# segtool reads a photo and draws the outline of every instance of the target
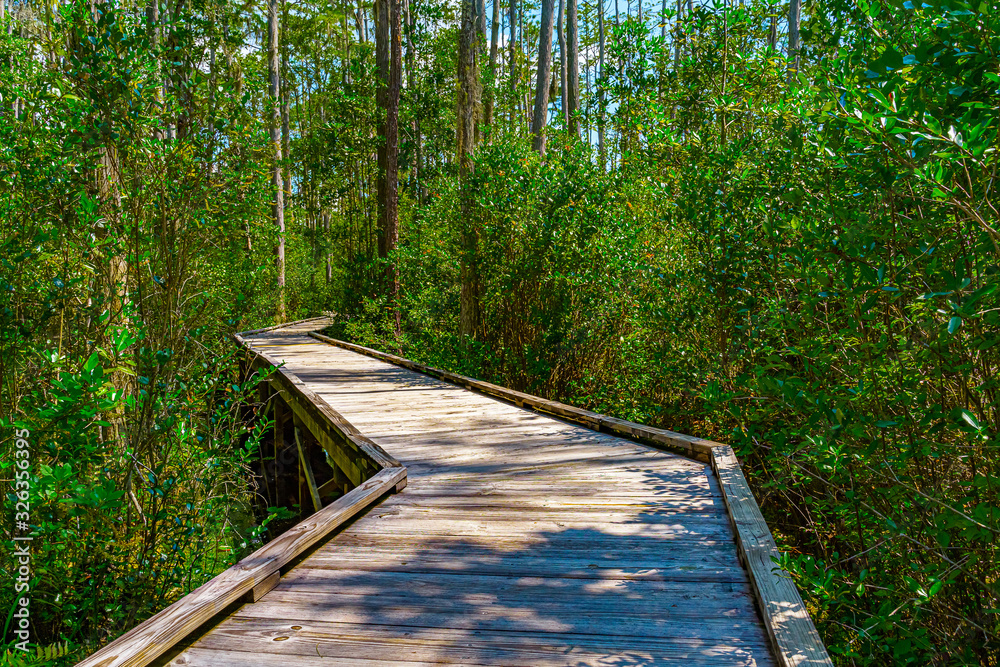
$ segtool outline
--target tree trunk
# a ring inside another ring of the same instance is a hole
[[[375,0],[373,9],[376,74],[376,105],[377,109],[376,132],[376,152],[377,172],[376,176],[377,222],[376,227],[378,256],[384,259],[387,254],[386,248],[388,223],[388,123],[391,31],[389,13],[389,0]]]
[[[487,42],[486,25],[485,4],[485,0],[476,0],[475,6],[476,10],[476,21],[477,43],[477,47],[481,53],[485,53],[485,49]]]
[[[377,176],[378,254],[385,265],[385,294],[393,312],[397,334],[399,334],[401,317],[398,307],[398,292],[399,288],[398,267],[390,259],[398,244],[398,122],[401,85],[402,55],[399,0],[375,0],[375,19],[376,68],[378,80],[376,94],[379,112],[378,131],[379,138],[377,152],[378,172]]]
[[[603,79],[605,74],[605,34],[604,11],[604,0],[598,0],[599,58],[598,108],[598,152],[602,170],[606,169],[607,159],[605,140],[605,103]]]
[[[358,38],[360,43],[367,43],[367,34],[366,23],[363,4],[362,5],[362,0],[357,0],[357,7],[355,15],[356,24],[358,33]]]
[[[406,50],[407,94],[412,108],[416,100],[417,93],[416,88],[415,56],[412,38],[415,25],[413,17],[411,13],[410,0],[405,0]],[[422,145],[419,113],[413,113],[412,128],[415,146],[415,152],[413,164],[411,168],[411,179],[418,204],[423,205],[420,179],[422,171]]]
[[[770,20],[770,25],[768,39],[768,45],[771,51],[775,51],[777,44],[777,33],[776,10],[774,6],[769,6]]]
[[[464,337],[474,337],[479,327],[479,309],[477,247],[477,230],[471,215],[471,201],[473,194],[470,189],[475,143],[476,111],[478,96],[477,38],[476,33],[476,0],[461,0],[461,26],[459,36],[458,69],[457,131],[461,208],[460,220],[462,248],[459,334]]]
[[[549,83],[551,76],[551,61],[554,0],[542,0],[541,13],[541,24],[534,110],[531,128],[531,132],[534,136],[533,149],[543,156],[545,152],[545,127],[547,122],[549,95]]]
[[[289,103],[289,97],[287,73],[287,53],[283,63],[281,80],[285,84],[282,88],[281,93],[282,102],[281,109],[282,135],[282,154],[285,159],[283,175],[283,187],[285,191],[283,195],[283,204],[287,206],[287,201],[291,196],[291,171],[289,148],[290,138]]]
[[[569,111],[567,96],[568,92],[567,79],[567,56],[565,22],[565,8],[566,0],[558,0],[558,6],[556,24],[556,31],[559,47],[559,63],[560,71],[559,75],[560,89],[560,115],[562,116],[564,129],[568,127]]]
[[[277,275],[278,298],[276,318],[280,322],[285,321],[285,229],[282,172],[282,148],[279,127],[279,116],[280,94],[278,48],[279,40],[279,0],[269,0],[268,25],[268,63],[270,83],[270,111],[268,115],[270,135],[274,156],[272,168],[273,216],[278,233],[277,247],[275,251]]]
[[[391,34],[389,82],[386,130],[386,150],[387,156],[384,243],[385,258],[389,261],[386,269],[390,303],[393,311],[397,338],[401,333],[401,314],[399,308],[399,271],[394,259],[390,258],[397,248],[399,234],[398,217],[398,124],[402,74],[402,51],[400,9],[399,0],[384,0],[390,4],[389,14]]]
[[[567,0],[566,26],[567,36],[566,70],[568,91],[566,95],[567,105],[568,127],[572,136],[579,137],[579,129],[580,94],[579,85],[579,47],[578,0]]]
[[[797,73],[799,68],[800,33],[799,30],[800,24],[801,0],[790,0],[789,5],[788,28],[788,78],[789,84]]]
[[[494,106],[497,77],[498,45],[500,22],[500,0],[492,0],[492,18],[488,78],[488,86],[486,90],[486,96],[484,114],[484,123],[488,128],[492,128],[494,113]]]
[[[519,67],[516,56],[517,42],[517,0],[510,0],[508,15],[509,23],[509,73],[510,113],[511,126],[513,130],[518,106],[516,101],[517,97],[517,86]]]

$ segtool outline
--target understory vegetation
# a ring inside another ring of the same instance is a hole
[[[15,432],[30,432],[34,642],[41,647],[69,642],[71,663],[253,551],[266,529],[252,470],[267,420],[253,419],[255,379],[241,374],[231,332],[330,312],[332,335],[587,409],[732,444],[836,665],[1000,665],[1000,219],[996,189],[1000,88],[1000,12],[995,3],[811,0],[796,15],[786,2],[569,3],[556,28],[564,48],[544,54],[544,14],[554,5],[503,0],[488,22],[481,2],[434,0],[237,5],[222,0],[158,5],[72,1],[9,6],[0,23],[0,409],[5,545],[15,545]],[[5,565],[0,591],[4,641],[13,646],[14,585]],[[551,85],[534,83],[549,58]],[[543,91],[544,123],[531,120]]]

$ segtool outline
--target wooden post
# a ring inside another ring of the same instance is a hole
[[[274,436],[273,440],[274,446],[274,460],[278,461],[278,455],[280,450],[284,449],[284,428],[286,420],[287,411],[279,393],[275,393],[272,397],[274,414]]]
[[[315,511],[319,511],[323,505],[316,485],[314,476],[304,447],[303,447],[300,428],[297,425],[294,429],[294,433],[296,444],[298,450],[300,463],[303,474]]]

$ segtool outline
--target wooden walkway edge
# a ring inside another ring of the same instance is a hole
[[[558,588],[558,581],[571,581],[566,579],[547,579],[554,596],[569,595],[570,590],[580,590],[589,601],[581,604],[598,607],[580,607],[589,618],[593,614],[611,613],[612,608],[602,611],[609,601],[596,597],[591,591],[600,581],[605,589],[611,582],[596,572],[638,572],[634,575],[618,575],[638,582],[640,576],[644,592],[654,585],[671,590],[691,585],[685,582],[691,568],[680,562],[676,566],[682,578],[653,576],[655,572],[642,565],[646,569],[621,570],[622,561],[610,561],[608,570],[593,571],[593,576],[586,571],[567,570],[562,565],[574,552],[565,550],[586,533],[579,529],[558,528],[548,542],[538,542],[538,544],[548,544],[548,556],[538,555],[529,548],[511,552],[488,551],[492,539],[518,546],[518,530],[513,521],[529,522],[532,527],[549,520],[533,513],[543,506],[557,508],[566,521],[584,521],[572,518],[584,510],[576,510],[573,498],[587,498],[594,489],[599,493],[591,502],[586,519],[593,516],[630,516],[622,513],[632,505],[646,507],[647,504],[628,500],[630,493],[638,493],[622,486],[606,498],[601,497],[601,488],[615,488],[592,484],[593,479],[604,479],[604,475],[638,474],[631,463],[627,473],[615,473],[611,463],[604,464],[608,473],[590,463],[616,460],[610,455],[579,449],[587,444],[571,436],[563,451],[530,460],[551,460],[555,462],[531,468],[539,479],[545,479],[547,465],[559,466],[551,469],[562,485],[570,484],[578,495],[554,497],[552,503],[544,502],[544,495],[526,496],[521,511],[525,519],[506,514],[500,499],[514,493],[530,481],[523,473],[509,472],[493,481],[480,479],[482,476],[455,472],[466,469],[452,465],[443,468],[440,462],[428,468],[420,458],[423,445],[406,446],[405,431],[387,441],[403,443],[401,450],[408,456],[400,456],[415,471],[419,470],[422,482],[415,489],[412,501],[386,502],[393,507],[378,512],[374,522],[368,510],[384,498],[410,498],[410,490],[400,496],[386,496],[407,486],[407,469],[374,438],[376,432],[386,432],[376,425],[392,420],[391,412],[379,419],[379,408],[360,396],[372,396],[372,379],[358,376],[367,388],[357,398],[351,398],[349,373],[337,373],[337,391],[332,393],[327,385],[315,383],[326,371],[308,368],[308,354],[327,355],[320,349],[324,345],[346,351],[340,355],[359,354],[476,392],[520,407],[575,423],[597,432],[604,433],[709,464],[716,495],[731,527],[729,550],[735,537],[735,547],[745,573],[733,579],[733,585],[741,578],[749,588],[743,595],[752,597],[760,616],[757,627],[763,627],[774,662],[784,667],[824,667],[833,665],[792,579],[774,563],[779,555],[770,531],[751,492],[734,453],[729,446],[686,435],[617,419],[519,392],[417,363],[394,355],[333,339],[315,332],[328,322],[327,318],[314,318],[246,332],[233,336],[238,345],[245,347],[251,364],[270,372],[269,385],[294,414],[296,421],[318,441],[330,459],[361,483],[262,548],[79,663],[78,667],[145,667],[177,647],[189,645],[193,632],[210,621],[216,624],[219,612],[240,601],[262,603],[245,605],[235,621],[236,627],[231,622],[223,629],[212,631],[187,649],[170,665],[244,665],[249,656],[255,656],[254,665],[265,664],[258,653],[226,654],[215,646],[229,645],[225,639],[234,627],[240,630],[234,637],[266,643],[268,654],[277,660],[267,664],[294,664],[295,666],[399,664],[402,665],[450,663],[449,664],[481,664],[468,656],[477,655],[481,659],[487,649],[493,657],[488,665],[610,664],[588,651],[596,651],[598,635],[558,635],[559,638],[576,637],[573,651],[577,658],[572,658],[568,652],[564,658],[558,658],[565,639],[547,639],[544,633],[533,639],[531,634],[519,634],[522,623],[511,620],[531,611],[533,617],[542,609],[548,610],[559,602],[542,600],[520,611],[503,608],[495,613],[489,605],[472,607],[484,618],[469,627],[482,629],[471,633],[463,625],[435,625],[437,617],[444,619],[453,604],[448,597],[433,602],[432,608],[440,606],[436,611],[422,610],[424,620],[408,630],[380,620],[377,625],[360,625],[361,621],[350,621],[357,616],[354,604],[345,602],[359,598],[342,596],[359,594],[355,590],[392,591],[391,582],[398,579],[399,591],[379,601],[379,594],[373,592],[369,614],[382,618],[380,610],[385,605],[385,614],[392,618],[406,608],[399,605],[413,604],[405,601],[405,586],[439,586],[452,581],[448,586],[466,587],[468,591],[461,594],[478,600],[484,593],[492,599],[494,589],[488,586],[500,586],[497,591],[505,591],[526,576],[583,577],[589,588]],[[696,621],[685,614],[678,621],[677,612],[667,608],[657,611],[664,603],[662,598],[650,598],[655,603],[650,609],[630,611],[654,624],[651,628],[674,628],[665,635],[661,632],[641,641],[649,646],[653,655],[667,656],[676,654],[681,664],[719,664],[716,657],[713,662],[690,662],[681,656],[689,655],[687,648],[680,652],[660,636],[693,637],[680,645],[699,646],[695,637],[709,637],[725,618],[705,617],[700,622],[706,627],[697,629]],[[657,556],[658,543],[625,536],[632,535],[628,518],[608,523],[606,531],[599,533],[602,545],[615,545],[615,538],[633,545],[613,548],[615,553],[627,554],[629,549],[643,549],[633,559],[636,563],[661,562],[658,567],[674,567],[665,561],[676,558],[670,550]],[[453,428],[450,424],[459,417],[431,417],[426,408],[429,405],[423,397],[429,390],[420,388],[409,379],[401,395],[409,391],[414,397],[398,403],[411,405],[429,415],[424,418],[433,428]],[[725,539],[721,534],[717,538],[707,515],[691,514],[698,533],[706,536],[709,541],[691,542],[693,548],[702,543],[709,549],[723,549]],[[289,639],[288,629],[275,634],[268,630],[274,623],[286,623],[277,618],[304,619],[287,621],[298,625],[288,625],[298,633],[314,633],[308,635],[323,644],[274,643]],[[419,521],[423,531],[438,524],[460,530],[458,534],[421,534],[423,551],[412,551],[412,544],[419,544],[416,533],[410,530],[413,521]],[[369,513],[308,558],[312,564],[308,568],[301,564],[289,571],[289,565],[301,561],[303,554],[327,541],[329,537],[355,517]],[[407,649],[410,659],[395,655],[409,638],[419,629],[425,658],[417,658],[416,649]],[[498,451],[499,455],[521,457],[532,451],[528,440],[514,442]],[[615,629],[628,621],[611,616],[601,632],[604,642],[615,640]],[[663,521],[655,516],[669,516],[674,510],[661,500],[654,514],[651,508],[642,522]],[[466,558],[460,564],[451,561],[455,543],[480,555]],[[373,571],[368,559],[379,554],[384,563],[401,559],[401,565]],[[485,542],[468,536],[479,535],[484,521],[500,531]],[[353,411],[348,413],[350,421],[328,401],[337,403],[343,395],[349,399],[345,404]],[[450,462],[463,450],[457,449],[437,452],[438,461]],[[555,461],[571,461],[572,451],[580,450],[583,457],[573,469]],[[448,398],[445,415],[461,414],[462,405]],[[485,495],[479,492],[470,495],[471,482],[455,482],[460,479],[478,480],[479,487],[488,487]],[[320,655],[320,645],[329,650],[336,648],[340,657],[309,658],[309,655]],[[638,659],[631,653],[633,661],[613,664],[660,664],[661,658]],[[413,568],[405,562],[414,560],[414,555],[423,560],[415,574],[406,574],[407,580],[398,578]],[[296,357],[295,373],[274,352]],[[465,582],[474,580],[472,575],[495,581],[489,584],[468,586]],[[598,560],[612,557],[609,553],[593,552],[591,555],[579,557]],[[332,582],[345,581],[346,589],[328,589]],[[325,599],[318,596],[320,590],[334,592],[334,598]],[[478,517],[476,524],[466,527],[464,516]],[[472,563],[478,565],[480,574],[473,571],[461,571]],[[760,662],[739,662],[739,664],[772,664],[769,657]],[[565,627],[593,627],[597,633],[600,625],[562,625]],[[733,619],[734,628],[744,627],[744,620]],[[539,661],[523,657],[541,651]],[[669,483],[659,494],[675,493]],[[345,605],[339,615],[330,615],[332,609]],[[487,444],[472,444],[471,446],[485,452]],[[621,635],[622,647],[628,646],[629,636]],[[635,635],[646,637],[645,632],[636,625]],[[299,609],[295,616],[281,616],[290,610]],[[683,525],[663,525],[668,532]],[[349,415],[371,415],[353,423],[355,417]],[[321,345],[293,341],[308,341],[307,335]],[[451,433],[449,430],[427,432],[444,434],[435,439]],[[531,532],[525,546],[535,543]],[[531,415],[515,408],[504,408],[518,413]],[[593,549],[609,549],[594,542]],[[426,654],[428,645],[439,647]],[[498,421],[494,428],[508,428]],[[526,599],[508,591],[516,600]],[[362,578],[359,568],[368,568]],[[367,628],[366,636],[355,634]],[[664,454],[643,454],[642,456],[664,456]],[[765,646],[762,634],[758,645]],[[353,424],[361,424],[365,434]],[[510,470],[530,470],[516,466]],[[516,615],[504,619],[503,613]],[[517,508],[516,496],[510,496]],[[386,520],[400,514],[398,520]],[[306,349],[315,351],[302,356]],[[490,633],[500,633],[493,640]],[[725,610],[727,607],[705,607]],[[660,620],[659,613],[668,615]],[[472,396],[459,390],[449,390]],[[549,424],[559,424],[547,418]],[[562,429],[577,428],[563,425]],[[257,651],[243,647],[243,651]],[[276,619],[265,624],[265,619]],[[541,433],[548,428],[543,424]],[[701,511],[688,509],[688,513]],[[642,561],[652,556],[652,561]],[[364,406],[364,413],[357,411]],[[474,651],[472,647],[483,645]],[[295,353],[280,350],[295,350]],[[403,516],[412,517],[403,521]],[[393,528],[393,533],[384,532]],[[490,621],[499,612],[501,615]]]

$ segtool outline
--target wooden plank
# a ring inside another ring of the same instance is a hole
[[[263,328],[238,332],[240,336],[246,337],[258,334],[301,324],[324,321],[332,324],[332,319],[327,316],[319,316],[311,318],[278,324]]]
[[[276,664],[289,667],[376,667],[381,664],[399,667],[425,667],[434,663],[388,660],[365,660],[352,657],[318,657],[314,655],[283,655],[277,660],[274,654],[250,652],[237,649],[217,650],[198,648],[190,648],[168,664],[172,667],[272,667]],[[476,664],[469,667],[481,667]]]
[[[277,586],[281,578],[281,571],[274,571],[262,581],[254,586],[244,597],[244,601],[252,603],[258,601],[267,593]]]
[[[272,655],[272,664],[283,664],[282,657],[290,655],[392,662],[392,657],[435,664],[486,664],[495,667],[545,667],[629,665],[682,664],[686,667],[764,667],[771,663],[758,661],[754,656],[764,647],[740,638],[708,645],[696,639],[676,639],[668,641],[646,638],[640,643],[631,638],[562,633],[525,633],[479,630],[473,632],[444,628],[419,628],[320,622],[286,622],[237,616],[220,625],[217,631],[199,640],[195,647],[225,651],[238,647],[243,651]]]
[[[550,609],[541,604],[525,608],[507,608],[487,603],[464,602],[448,597],[432,600],[416,600],[381,603],[378,597],[369,599],[370,604],[352,606],[344,604],[319,603],[315,597],[302,595],[280,596],[273,592],[259,602],[245,607],[240,612],[242,616],[264,619],[280,619],[288,621],[314,621],[473,630],[591,634],[630,636],[640,640],[648,637],[669,638],[699,638],[706,642],[721,638],[753,638],[761,633],[756,617],[750,613],[728,618],[707,618],[703,615],[695,619],[665,618],[631,615],[633,607],[621,605],[616,609],[591,609],[575,614],[545,613]]]
[[[246,558],[80,662],[77,667],[136,667],[147,664],[232,603],[236,601],[342,524],[369,506],[398,483],[405,475],[405,468],[397,467],[384,470],[360,486],[295,526]]]
[[[297,406],[301,419],[312,429],[333,431],[334,437],[342,437],[351,445],[364,452],[373,462],[382,467],[395,467],[399,465],[397,461],[359,431],[295,375],[282,367],[283,363],[276,360],[264,352],[254,348],[238,334],[233,338],[240,344],[245,346],[254,355],[254,363],[260,367],[275,367],[271,378],[286,401],[292,405],[293,409]]]
[[[666,578],[616,577],[612,570],[604,569],[599,576],[575,577],[550,576],[555,567],[546,572],[541,568],[504,567],[502,560],[495,569],[466,560],[464,569],[440,559],[439,563],[452,568],[436,570],[417,554],[408,554],[412,560],[403,567],[385,563],[377,556],[370,561],[337,562],[332,552],[323,559],[312,557],[306,565],[297,567],[282,578],[278,590],[288,594],[302,593],[359,596],[374,595],[388,599],[398,597],[412,601],[421,597],[447,597],[465,600],[467,596],[486,596],[507,604],[516,603],[524,608],[561,601],[569,610],[593,600],[600,605],[621,604],[628,600],[643,600],[643,605],[625,605],[640,613],[653,613],[661,607],[671,607],[671,613],[684,615],[697,609],[704,614],[703,604],[718,605],[716,615],[722,616],[726,607],[741,606],[753,617],[753,592],[744,575],[736,580],[705,581],[695,578]],[[570,561],[569,573],[575,568],[582,574],[595,571],[586,562]],[[732,568],[739,575],[738,566]]]
[[[737,541],[760,606],[764,622],[780,665],[784,667],[832,667],[832,662],[794,583],[773,561],[780,556],[769,529],[749,488],[735,455],[729,446],[720,446],[713,451],[713,463],[735,532]]]
[[[433,599],[417,589],[408,597],[402,594],[348,595],[312,590],[290,590],[274,589],[260,604],[266,608],[246,613],[259,618],[270,612],[273,618],[342,622],[410,625],[418,627],[441,627],[470,628],[465,619],[473,621],[471,628],[507,631],[532,631],[592,633],[595,623],[606,622],[608,627],[600,630],[600,634],[671,637],[686,636],[741,638],[751,640],[760,636],[751,595],[734,599],[688,600],[684,604],[640,605],[628,604],[626,599],[600,599],[597,595],[543,599],[509,598],[481,592],[447,595],[439,591]],[[308,619],[301,618],[302,614],[310,614]]]
[[[367,558],[360,556],[324,556],[311,558],[309,567],[314,569],[347,570],[371,570],[374,574],[398,573],[413,577],[417,575],[450,575],[474,572],[476,576],[519,578],[530,577],[569,581],[604,581],[687,582],[699,585],[745,585],[747,581],[746,573],[735,559],[726,564],[712,563],[707,558],[683,559],[665,559],[661,563],[649,562],[636,563],[627,559],[612,563],[598,558],[591,558],[589,563],[575,559],[555,556],[511,558],[485,557],[479,560],[453,553],[437,557],[421,552],[388,556],[376,552]]]

